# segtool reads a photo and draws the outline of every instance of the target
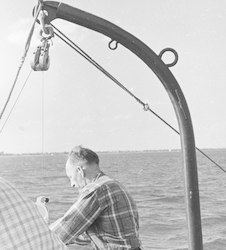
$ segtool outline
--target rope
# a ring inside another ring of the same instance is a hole
[[[91,63],[98,69],[108,77],[112,80],[119,86],[134,98],[140,103],[143,105],[145,104],[140,100],[131,92],[125,87],[116,79],[100,65],[95,61],[86,53],[78,46],[74,43],[52,24],[50,25],[55,29],[62,35],[67,39],[71,42],[70,43],[66,41],[66,40],[56,33],[54,34],[62,40],[72,48],[86,59]]]
[[[170,128],[176,133],[179,135],[181,134],[173,127],[155,112],[151,109],[150,110],[149,106],[142,101],[131,92],[122,84],[108,72],[94,60],[78,46],[65,35],[58,29],[52,24],[50,25],[59,33],[58,35],[55,31],[54,34],[67,44],[78,53],[108,77],[135,99],[135,100],[143,106],[144,110],[149,111],[153,114]],[[197,146],[196,149],[198,151],[213,163],[220,169],[225,173],[226,173],[226,170],[223,168],[207,155],[200,149]],[[65,38],[69,41],[67,41],[63,38]],[[59,36],[62,35],[63,37]]]
[[[21,94],[30,76],[32,72],[32,70],[31,70],[21,89],[12,107],[7,117],[6,118],[5,122],[4,122],[2,127],[0,131],[0,135],[3,130],[12,112]]]
[[[45,87],[44,76],[44,72],[42,72],[42,115],[41,113],[42,119],[42,127],[41,125],[42,129],[42,162],[41,166],[42,164],[41,179],[41,185],[42,191],[43,193],[44,181],[44,174],[43,176],[44,170],[44,165],[45,161],[44,156],[44,138],[45,140],[44,135],[44,117],[45,105],[44,100],[45,94],[45,90],[44,85]]]
[[[41,9],[41,3],[40,5],[39,3],[38,8],[33,24],[28,36],[25,46],[24,54],[23,54],[20,65],[19,66],[15,79],[10,91],[8,97],[4,106],[0,115],[0,121],[2,117],[8,104],[10,99],[15,86],[18,79],[19,74],[24,63],[27,53],[29,49],[31,40],[34,30],[35,24],[37,20],[39,13]]]
[[[44,154],[44,117],[45,105],[44,100],[45,94],[45,90],[44,85],[45,87],[44,82],[44,72],[42,72],[42,154]]]

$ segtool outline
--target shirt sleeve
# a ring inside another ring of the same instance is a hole
[[[50,227],[59,237],[64,243],[69,243],[74,240],[85,231],[89,228],[99,215],[101,211],[101,210],[96,192],[94,191],[85,197],[74,204],[67,212],[64,216],[57,221],[53,223]]]

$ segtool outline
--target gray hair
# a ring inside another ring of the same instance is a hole
[[[89,164],[96,163],[98,166],[99,164],[99,158],[97,154],[91,150],[87,148],[83,148],[82,146],[75,146],[69,153],[67,159],[74,164],[77,163]]]

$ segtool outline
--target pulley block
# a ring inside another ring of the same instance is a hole
[[[33,56],[31,60],[31,68],[35,71],[46,71],[48,70],[50,65],[49,50],[50,45],[47,39],[43,43],[43,45],[37,47],[35,53],[34,51]]]

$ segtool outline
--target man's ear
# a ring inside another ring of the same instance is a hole
[[[85,174],[84,169],[80,166],[78,166],[78,170],[82,177],[85,178]]]

